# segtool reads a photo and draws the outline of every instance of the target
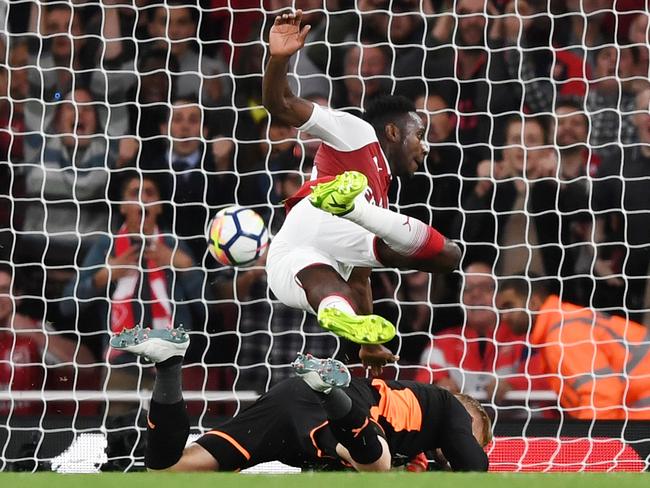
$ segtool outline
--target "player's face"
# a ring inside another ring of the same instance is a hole
[[[396,176],[407,177],[411,177],[418,169],[422,164],[428,152],[428,145],[424,139],[425,133],[425,127],[421,119],[415,112],[410,112],[402,128],[403,136],[399,146],[397,157],[392,169]]]
[[[527,332],[530,326],[531,321],[531,317],[528,311],[525,297],[520,295],[512,289],[507,289],[498,293],[496,299],[496,304],[499,310],[501,321],[508,324],[514,334],[523,334]]]

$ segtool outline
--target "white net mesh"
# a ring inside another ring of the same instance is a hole
[[[71,472],[142,467],[143,413],[152,383],[152,366],[106,351],[110,331],[141,322],[184,325],[193,335],[183,380],[196,433],[233,414],[290,373],[289,365],[298,350],[358,363],[356,350],[319,328],[312,316],[280,304],[269,292],[262,262],[247,270],[219,268],[206,252],[204,233],[209,217],[232,203],[250,207],[262,214],[274,234],[283,221],[282,201],[308,179],[318,141],[269,119],[260,102],[268,30],[276,13],[287,7],[303,8],[312,27],[305,48],[290,62],[290,84],[297,95],[356,114],[379,93],[398,93],[413,99],[426,121],[431,153],[412,181],[394,183],[392,207],[429,223],[464,246],[463,271],[447,276],[377,269],[372,278],[376,312],[394,321],[400,334],[390,346],[402,359],[386,370],[386,377],[434,382],[475,395],[494,412],[496,439],[489,449],[493,470],[644,470],[650,438],[639,419],[650,419],[650,337],[644,325],[649,308],[647,231],[650,125],[648,78],[648,10],[644,1],[356,0],[158,2],[154,0],[0,2],[0,368],[0,456],[3,470],[48,467]],[[539,308],[533,285],[547,277],[563,301],[583,308],[566,315],[547,315],[548,329],[516,330],[517,316],[497,320],[496,278],[522,276],[523,303],[506,302],[506,308]],[[605,426],[594,419],[620,420]]]

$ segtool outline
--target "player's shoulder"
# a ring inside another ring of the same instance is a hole
[[[357,150],[379,141],[372,125],[360,117],[344,111],[321,106],[315,104],[312,116],[305,126],[306,131],[318,125],[327,135],[324,134],[323,141],[334,148],[339,150],[348,151]]]

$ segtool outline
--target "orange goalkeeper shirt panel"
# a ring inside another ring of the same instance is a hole
[[[552,375],[551,385],[558,394],[561,404],[570,415],[578,418],[617,419],[650,419],[650,329],[641,324],[620,317],[603,314],[568,303],[561,302],[558,296],[548,296],[540,311],[531,334],[531,343],[542,347],[543,366],[546,374]]]

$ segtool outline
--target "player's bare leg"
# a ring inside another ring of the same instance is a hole
[[[371,374],[379,375],[383,366],[399,359],[387,348],[379,344],[364,343],[358,338],[362,335],[354,332],[354,327],[366,320],[373,319],[379,324],[390,324],[390,330],[384,325],[380,325],[380,330],[388,331],[385,337],[393,338],[395,331],[394,327],[388,321],[372,314],[372,300],[370,295],[367,271],[354,270],[348,283],[332,268],[326,265],[320,265],[307,268],[298,273],[297,277],[305,291],[308,300],[313,309],[319,311],[319,321],[326,328],[361,345],[359,356],[364,365],[371,368]],[[339,334],[340,328],[333,320],[339,320],[344,325],[352,323],[350,329],[351,335]],[[338,317],[330,312],[324,314],[320,312],[330,307],[341,313]],[[348,319],[340,320],[341,316]]]
[[[145,464],[149,470],[190,471],[213,471],[218,469],[218,463],[204,448],[197,444],[185,447],[189,431],[189,421],[182,395],[182,363],[189,344],[189,335],[182,329],[151,329],[138,326],[132,329],[126,329],[111,339],[110,344],[114,349],[130,352],[148,359],[156,364],[156,376],[147,420],[148,428],[147,447],[145,453]]]
[[[310,199],[312,205],[334,215],[347,219],[361,226],[378,237],[377,250],[377,257],[385,266],[411,269],[429,272],[450,272],[457,268],[460,260],[460,250],[457,245],[447,239],[430,226],[414,218],[370,204],[365,198],[364,193],[367,186],[367,178],[357,171],[348,171],[339,175],[331,181],[314,186]]]
[[[350,374],[345,365],[339,361],[331,359],[319,359],[309,355],[299,354],[297,358],[292,365],[295,371],[319,397],[329,420],[330,428],[338,442],[337,452],[343,459],[352,464],[357,471],[388,471],[391,467],[391,456],[387,443],[380,434],[380,429],[359,406],[354,404],[351,399],[345,391],[350,382]]]

